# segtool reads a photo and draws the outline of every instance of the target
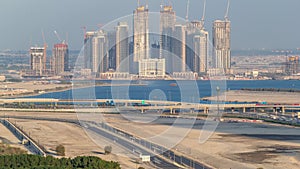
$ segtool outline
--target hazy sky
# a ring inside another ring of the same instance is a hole
[[[27,50],[30,45],[42,45],[43,43],[41,32],[43,28],[48,45],[52,48],[53,44],[58,41],[54,33],[55,29],[65,40],[66,32],[68,32],[70,49],[80,49],[83,41],[83,35],[82,26],[87,26],[89,30],[97,29],[97,24],[101,23],[104,24],[122,16],[131,14],[137,4],[137,0],[1,0],[0,5],[0,35],[1,39],[0,44],[0,50],[9,49],[16,49]],[[231,0],[231,5],[229,13],[229,17],[232,23],[232,49],[265,48],[300,48],[300,0]],[[211,34],[212,21],[218,19],[223,19],[226,8],[226,0],[207,0],[206,27]],[[201,18],[203,0],[190,0],[190,20]],[[186,0],[171,0],[177,15],[184,18],[186,9]],[[159,11],[161,0],[149,0],[149,10],[155,12]]]

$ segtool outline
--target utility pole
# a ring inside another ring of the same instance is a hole
[[[219,107],[219,99],[220,87],[218,86],[216,87],[217,95],[217,114],[218,120],[220,120],[219,115],[220,112]]]

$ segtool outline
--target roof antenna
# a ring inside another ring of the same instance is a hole
[[[225,15],[224,19],[225,17],[225,21],[226,21],[230,20],[228,18],[229,9],[230,5],[230,0],[228,0],[227,7]]]
[[[137,0],[138,7],[140,7],[140,0]]]

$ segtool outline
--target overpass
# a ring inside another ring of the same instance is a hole
[[[241,104],[237,103],[233,104],[233,103],[226,104],[223,102],[218,103],[214,101],[212,104],[192,103],[171,101],[151,100],[133,100],[117,99],[113,99],[113,103],[119,108],[125,108],[125,109],[134,107],[135,110],[139,110],[142,112],[149,110],[155,110],[159,111],[168,110],[172,113],[174,113],[178,110],[188,110],[192,111],[199,110],[204,111],[204,113],[209,113],[209,111],[218,110],[216,109],[225,110],[231,110],[233,111],[238,109],[245,113],[247,110],[266,109],[273,109],[274,112],[277,112],[278,108],[283,114],[287,110],[300,111],[300,104],[265,104],[243,103]],[[65,105],[74,106],[78,109],[82,104],[86,107],[95,108],[100,104],[105,103],[108,101],[112,101],[112,99],[100,99],[86,100],[88,99],[76,100],[55,99],[49,98],[16,98],[14,99],[0,99],[0,105],[4,106],[8,104],[14,104],[17,106],[23,104],[31,104],[33,105],[38,104],[51,105],[54,109],[59,105]]]

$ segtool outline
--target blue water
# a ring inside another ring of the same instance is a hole
[[[141,86],[133,85],[137,82],[121,81],[117,83],[132,83],[132,85],[126,86],[113,87],[107,86],[100,86],[85,88],[70,90],[59,92],[55,92],[42,94],[37,96],[31,96],[29,97],[44,98],[69,99],[109,99],[113,98],[118,99],[136,99],[140,100],[145,99],[157,100],[161,99],[162,100],[183,101],[196,102],[201,98],[209,96],[213,94],[215,95],[215,86],[221,86],[221,91],[230,90],[236,90],[244,88],[264,88],[287,89],[296,89],[300,90],[300,81],[296,80],[280,81],[269,80],[267,81],[227,81],[224,83],[221,81],[176,81],[141,81],[141,83],[146,85],[139,85]],[[171,85],[177,82],[177,86]],[[110,81],[105,81],[106,83],[110,83]]]

